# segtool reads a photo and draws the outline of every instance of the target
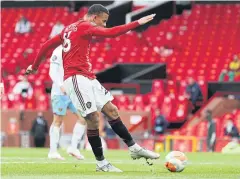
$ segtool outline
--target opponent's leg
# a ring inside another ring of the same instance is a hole
[[[65,103],[65,99],[64,96],[60,95],[56,95],[52,97],[52,106],[54,117],[52,125],[51,124],[49,135],[50,133],[50,150],[47,158],[64,160],[64,158],[57,152],[57,148],[59,143],[60,137],[60,129],[62,124],[63,118],[66,114],[67,107]]]
[[[141,147],[137,144],[134,141],[131,135],[126,127],[121,120],[119,114],[117,107],[114,105],[110,102],[110,101],[106,103],[102,109],[102,112],[110,118],[109,123],[114,131],[119,137],[123,139],[123,140],[129,148],[131,156],[134,159],[138,159],[142,157],[146,158],[147,159],[157,159],[161,156],[159,154],[145,149]]]
[[[50,136],[50,150],[48,156],[48,158],[52,159],[56,159],[63,160],[65,159],[58,153],[57,148],[59,142],[60,136],[60,126],[62,125],[63,117],[61,116],[57,116],[59,115],[54,114],[54,119],[52,125],[51,125],[49,134]]]
[[[79,144],[81,139],[82,139],[85,132],[86,126],[87,125],[80,123],[82,122],[78,120],[75,125],[73,130],[73,134],[71,142],[71,147],[75,149],[77,149],[78,144]]]
[[[94,112],[90,114],[89,113],[86,117],[87,127],[87,132],[88,140],[92,148],[94,154],[97,161],[97,164],[96,171],[113,172],[123,172],[117,168],[113,166],[104,158],[102,146],[101,139],[99,135],[99,117],[98,112]]]
[[[77,149],[78,145],[83,137],[85,133],[86,128],[86,124],[85,120],[81,117],[79,116],[75,113],[78,118],[78,119],[75,125],[73,130],[73,134],[71,142],[71,146],[68,148],[67,153],[73,156],[79,160],[83,160],[84,158],[83,154],[82,156],[81,154],[78,148]]]

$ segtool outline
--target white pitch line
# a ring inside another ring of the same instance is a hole
[[[50,176],[2,176],[2,179],[35,179],[51,179],[57,177],[59,179],[66,179],[79,178],[81,177],[79,175],[63,176],[54,176],[48,175]],[[97,179],[95,178],[102,179],[110,179],[114,178],[115,179],[143,179],[146,177],[140,176],[118,176],[114,175],[108,176],[107,175],[101,176],[93,176],[83,175],[85,176],[81,176],[82,178],[87,179]],[[177,177],[161,176],[147,176],[148,179],[174,179]],[[192,179],[192,177],[182,177],[182,179]],[[208,178],[200,178],[203,179],[210,179]]]
[[[6,160],[10,159],[19,160],[32,159],[34,159],[41,160],[39,159],[46,160],[46,157],[41,157],[35,158],[37,157],[33,158],[35,157],[1,157],[0,160],[5,159],[3,160],[8,159]]]
[[[53,179],[51,178],[66,179],[80,178],[89,179],[113,179],[111,178],[118,179],[146,179],[144,178],[153,179],[175,179],[177,178],[177,174],[172,176],[150,176],[152,175],[146,176],[138,176],[140,175],[132,176],[128,176],[124,175],[124,171],[121,176],[113,175],[110,174],[112,173],[107,173],[110,175],[105,175],[103,176],[99,175],[95,175],[93,174],[92,176],[88,175],[75,175],[67,176],[57,175],[53,175],[29,176],[2,176],[2,179],[28,179],[26,178],[33,179]],[[180,175],[182,176],[178,176],[178,178],[185,179],[191,179],[198,176],[192,175],[188,176],[184,176]],[[217,178],[202,176],[201,175],[201,179],[215,179]],[[234,175],[230,175],[232,176],[228,176],[228,179],[239,179]]]
[[[0,163],[3,164],[62,164],[94,164],[97,162],[93,159],[87,159],[79,161],[72,158],[68,160],[67,158],[65,161],[53,160],[49,159],[45,157],[34,158],[28,157],[1,157],[0,160],[1,160]],[[189,161],[188,164],[189,165],[224,165],[227,163],[225,162],[193,162]],[[139,164],[139,161],[125,160],[111,160],[111,163],[122,164],[135,164],[133,165]],[[165,161],[163,160],[155,160],[153,161],[154,165],[164,164]],[[240,163],[237,161],[229,163],[231,165],[235,165]],[[145,160],[140,160],[141,164],[143,165],[147,164],[145,162]]]
[[[3,164],[96,164],[96,161],[1,161],[0,163]],[[198,162],[200,163],[194,162],[190,162],[192,163],[188,163],[188,165],[226,165],[226,163],[222,162]],[[137,162],[125,161],[111,161],[111,163],[120,164],[134,164],[134,165],[138,164]],[[160,162],[153,164],[155,165],[162,164],[165,162],[158,163]],[[236,164],[232,163],[230,164],[233,165],[237,164],[237,162],[234,163]],[[145,165],[144,161],[142,161],[142,164]]]

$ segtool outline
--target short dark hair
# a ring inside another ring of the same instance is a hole
[[[107,8],[100,4],[93,4],[88,10],[87,14],[90,15],[99,15],[101,13],[105,13],[109,15],[109,12]]]

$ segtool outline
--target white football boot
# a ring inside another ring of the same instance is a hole
[[[57,152],[49,152],[48,154],[48,158],[51,159],[64,160],[66,159],[64,158]]]
[[[113,164],[107,163],[109,164],[104,165],[101,167],[97,165],[96,167],[96,171],[99,172],[121,172],[123,171],[119,169],[112,165]]]
[[[135,159],[145,158],[146,160],[149,159],[158,159],[160,156],[160,154],[153,152],[149,150],[145,149],[141,147],[140,148],[136,149],[138,148],[130,149],[130,154],[132,158],[132,159],[136,160]]]
[[[84,160],[84,156],[82,155],[78,149],[74,149],[70,146],[69,148],[68,146],[67,152],[68,154],[74,157],[79,160]]]

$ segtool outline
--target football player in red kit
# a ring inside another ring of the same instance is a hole
[[[113,99],[112,95],[96,80],[96,77],[92,70],[91,60],[89,59],[90,47],[90,43],[93,36],[102,37],[115,37],[125,33],[141,25],[148,23],[154,18],[155,14],[150,15],[133,22],[111,28],[105,28],[109,15],[109,11],[103,6],[99,4],[94,4],[89,9],[84,18],[66,27],[61,34],[56,36],[45,43],[40,50],[33,64],[28,67],[25,74],[33,73],[37,70],[45,54],[51,49],[56,47],[62,43],[63,47],[64,84],[62,88],[67,95],[68,95],[79,112],[86,120],[87,124],[87,132],[88,140],[91,146],[97,162],[96,171],[115,172],[121,172],[121,170],[113,166],[104,158],[101,141],[99,136],[98,111],[103,112],[109,119],[109,123],[116,134],[125,142],[129,149],[131,157],[135,159],[143,158],[148,159],[158,159],[161,155],[145,149],[141,147],[135,142],[127,129],[121,120],[117,107],[111,103]]]

